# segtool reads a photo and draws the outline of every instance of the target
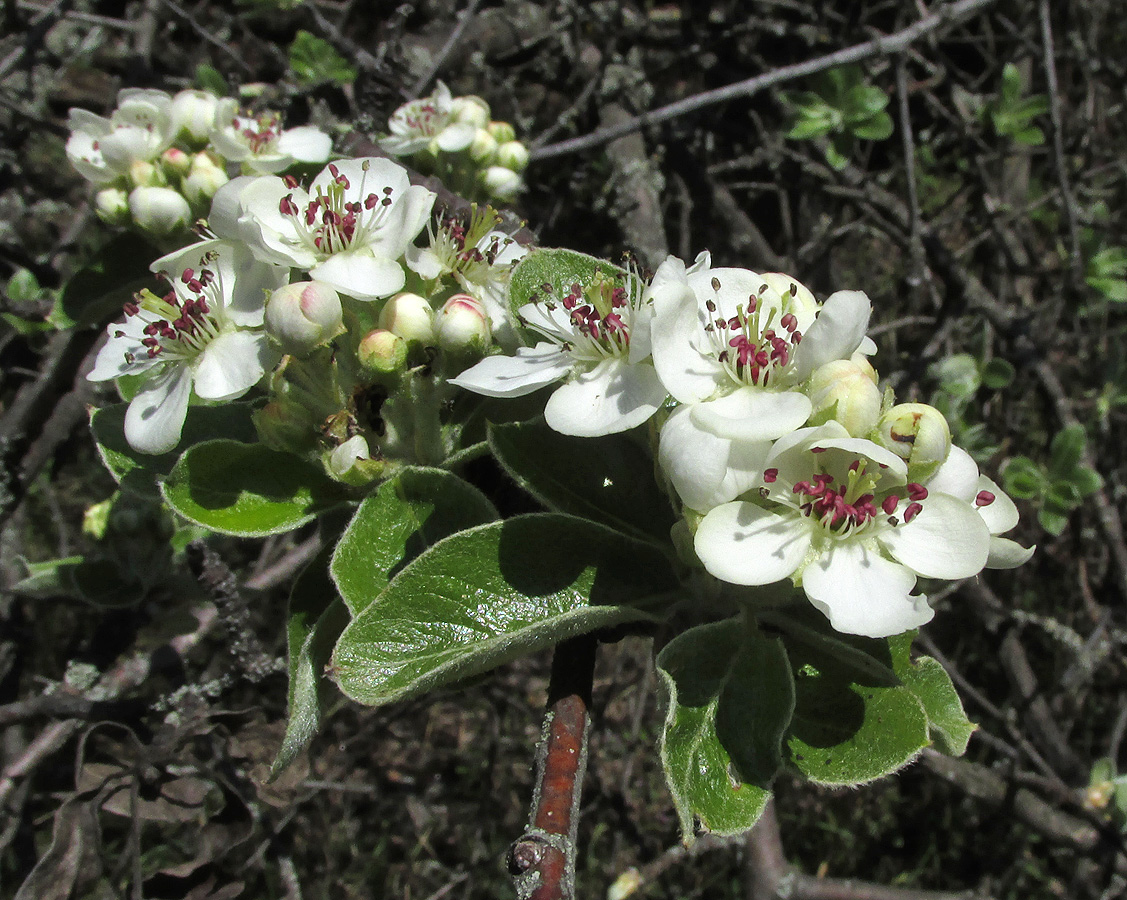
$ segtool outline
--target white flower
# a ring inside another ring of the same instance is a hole
[[[128,173],[133,162],[153,160],[172,143],[171,99],[168,94],[157,90],[125,89],[118,94],[118,106],[108,119],[81,109],[71,108],[67,122],[71,133],[66,145],[67,156],[80,174],[96,184],[104,184]]]
[[[952,579],[974,576],[986,565],[991,536],[985,521],[971,502],[906,480],[907,467],[901,458],[867,440],[851,437],[838,422],[823,425],[801,429],[777,441],[766,458],[762,486],[755,500],[738,500],[718,506],[702,519],[695,537],[695,548],[706,569],[721,580],[740,585],[765,585],[791,576],[837,631],[874,637],[890,636],[920,626],[934,615],[923,596],[911,594],[918,576]]]
[[[312,125],[283,130],[281,116],[276,112],[267,112],[254,116],[242,114],[235,98],[225,98],[219,101],[215,114],[216,125],[210,136],[213,148],[228,160],[241,163],[245,172],[256,174],[271,174],[285,170],[297,162],[324,163],[333,151],[331,137]]]
[[[560,434],[591,437],[623,431],[647,421],[664,402],[667,394],[649,360],[649,306],[643,302],[642,284],[632,275],[626,288],[599,281],[584,290],[576,283],[565,297],[548,296],[524,305],[518,312],[524,324],[549,339],[531,348],[519,348],[514,357],[489,356],[450,382],[468,390],[494,397],[522,396],[561,379],[568,379],[550,396],[545,409],[546,423]]]
[[[836,359],[847,359],[863,344],[871,310],[867,295],[858,291],[838,291],[819,308],[810,291],[788,276],[776,273],[761,274],[737,268],[711,269],[709,255],[703,252],[688,270],[680,260],[670,257],[657,269],[651,290],[655,311],[653,325],[653,361],[669,393],[682,404],[692,405],[692,422],[715,435],[732,439],[767,440],[781,437],[804,424],[813,407],[801,388],[817,367]]]
[[[388,159],[370,158],[340,161],[325,168],[305,191],[292,180],[269,176],[235,179],[219,189],[213,201],[210,225],[220,237],[246,241],[257,258],[278,265],[306,270],[312,280],[323,282],[358,300],[372,300],[389,296],[402,289],[406,277],[399,260],[428,220],[436,195],[422,187],[411,185],[406,170]]]
[[[977,465],[966,451],[953,445],[946,460],[925,484],[931,493],[946,493],[973,504],[989,529],[989,555],[985,568],[1006,569],[1018,567],[1032,557],[1036,547],[1023,548],[1013,540],[999,536],[1017,526],[1019,515],[1016,505],[995,482],[979,473]]]
[[[277,358],[261,328],[266,293],[284,284],[286,272],[253,260],[244,247],[219,241],[206,241],[169,254],[153,263],[152,270],[166,276],[173,287],[163,298],[146,291],[125,307],[126,322],[109,326],[109,339],[99,353],[89,380],[102,381],[125,375],[147,374],[150,378],[131,401],[125,419],[125,435],[132,448],[144,453],[164,453],[178,445],[192,392],[202,400],[221,401],[235,399],[254,386]]]
[[[131,217],[137,226],[158,236],[166,236],[186,228],[191,220],[191,212],[188,202],[179,192],[167,187],[152,187],[145,186],[134,188],[128,196],[128,206]]]
[[[413,246],[407,247],[406,260],[407,266],[426,280],[435,280],[445,275],[452,275],[465,292],[481,302],[489,318],[493,335],[501,346],[514,349],[519,343],[510,312],[508,290],[512,270],[516,263],[528,253],[528,249],[494,226],[500,220],[492,209],[475,207],[467,224],[452,217],[446,219],[437,230],[430,230],[430,245],[424,248]]]
[[[434,145],[438,149],[448,152],[462,151],[472,143],[477,129],[474,123],[455,119],[455,106],[449,90],[444,83],[438,81],[434,92],[431,96],[411,101],[398,108],[392,115],[389,121],[390,135],[380,140],[379,145],[387,153],[398,156],[409,155]]]
[[[173,133],[196,145],[202,145],[206,143],[215,126],[217,112],[219,108],[220,98],[208,91],[187,89],[179,92],[171,99],[171,116]]]

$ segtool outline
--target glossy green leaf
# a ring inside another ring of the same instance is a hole
[[[90,424],[100,456],[113,477],[126,489],[145,494],[156,494],[156,481],[170,472],[184,449],[195,444],[220,437],[245,443],[253,443],[257,438],[251,417],[252,405],[245,403],[231,403],[215,406],[193,406],[188,409],[180,443],[174,450],[158,455],[140,453],[128,445],[124,433],[124,421],[128,403],[120,403],[91,411]]]
[[[667,559],[650,546],[627,538],[601,526],[569,516],[539,513],[484,525],[452,535],[421,554],[394,577],[384,592],[353,620],[340,639],[332,659],[335,676],[344,693],[363,704],[378,705],[480,674],[502,663],[576,635],[628,622],[653,619],[649,611],[676,583]]]
[[[271,777],[275,777],[292,762],[319,731],[324,703],[324,692],[329,683],[325,673],[335,642],[349,621],[348,610],[338,596],[327,570],[329,551],[325,550],[295,580],[289,601],[287,634],[288,644],[288,715],[286,731],[280,748],[272,766]]]
[[[351,613],[356,616],[373,601],[399,569],[430,546],[450,534],[497,519],[497,513],[490,501],[474,487],[451,473],[434,468],[409,468],[383,483],[376,492],[363,501],[337,546],[331,564],[332,577]]]
[[[940,751],[953,756],[960,756],[964,754],[971,735],[978,727],[967,718],[960,699],[948,674],[937,661],[929,657],[921,657],[913,663],[910,659],[909,650],[912,637],[908,635],[893,639],[896,671],[905,685],[919,700],[927,717],[930,737]]]
[[[99,250],[92,259],[67,282],[60,296],[60,306],[64,314],[77,324],[87,326],[100,324],[120,313],[124,305],[132,299],[133,294],[147,287],[159,290],[158,279],[149,270],[150,263],[161,255],[157,248],[135,233],[131,232],[115,236]]]
[[[289,454],[272,450],[260,444],[243,444],[229,440],[215,440],[193,446],[183,454],[161,486],[162,495],[169,506],[188,520],[222,533],[243,536],[263,536],[292,530],[309,521],[319,513],[343,502],[347,496],[340,485],[328,478],[320,468]]]
[[[795,679],[795,710],[788,747],[792,764],[813,782],[835,785],[857,785],[890,774],[911,761],[930,742],[927,713],[913,692],[902,684],[887,684],[887,677],[877,674],[894,667],[888,641],[834,634],[826,622],[822,630],[825,643],[818,645],[783,634]],[[873,659],[869,664],[859,666],[853,654],[858,650]],[[841,645],[832,652],[827,649],[832,643]]]
[[[756,694],[754,661],[735,661],[742,656],[746,635],[745,625],[730,620],[695,627],[677,636],[659,652],[656,663],[669,699],[661,746],[662,763],[686,841],[697,831],[697,822],[706,830],[723,835],[740,833],[752,827],[762,813],[771,794],[765,787],[745,782],[718,731],[718,711],[724,696],[727,708],[721,718],[726,739],[731,742],[744,725],[754,727],[760,722],[740,721],[739,713],[730,706]],[[777,725],[777,717],[762,716],[762,723],[767,725],[760,746],[769,745]],[[757,764],[748,762],[750,745],[738,745],[737,753],[743,764],[755,768]]]
[[[626,435],[612,435],[596,438],[579,438],[562,435],[548,427],[541,419],[529,422],[490,426],[489,443],[495,457],[517,483],[550,510],[566,513],[595,521],[631,535],[667,543],[670,529],[676,521],[671,507],[658,487],[653,476],[653,462],[643,447]]]

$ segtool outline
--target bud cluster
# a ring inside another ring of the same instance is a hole
[[[95,186],[94,207],[99,217],[110,225],[135,227],[160,239],[183,236],[194,221],[207,213],[215,193],[236,173],[280,172],[298,162],[325,162],[331,150],[331,138],[312,126],[285,130],[277,113],[268,111],[253,115],[241,111],[235,98],[220,98],[204,90],[185,90],[173,95],[157,90],[125,89],[119,93],[117,105],[107,119],[82,109],[71,109],[66,154],[77,171]]]
[[[505,203],[514,200],[523,187],[522,173],[529,162],[529,150],[516,136],[511,123],[493,120],[489,103],[475,95],[453,97],[445,84],[439,81],[433,94],[410,102],[397,109],[389,120],[389,134],[380,140],[380,147],[391,155],[408,157],[413,165],[425,174],[437,175],[452,190],[472,199]]]

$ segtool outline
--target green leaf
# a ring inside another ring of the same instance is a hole
[[[307,86],[328,82],[343,86],[354,81],[357,76],[357,70],[326,41],[304,30],[299,29],[289,49],[289,63],[296,79]]]
[[[327,565],[330,551],[326,548],[295,580],[289,600],[287,635],[289,667],[288,702],[289,712],[285,735],[271,769],[271,778],[275,777],[292,762],[319,731],[324,703],[324,694],[329,682],[324,676],[335,642],[349,621],[348,611],[328,577]]]
[[[158,249],[134,233],[115,236],[98,251],[90,262],[71,277],[60,293],[60,305],[63,311],[74,323],[85,326],[98,325],[120,313],[125,303],[131,300],[133,294],[147,287],[162,293],[156,277],[149,270],[150,263],[161,255]]]
[[[447,471],[430,468],[408,468],[382,484],[377,491],[363,501],[333,553],[331,566],[332,578],[351,613],[356,616],[373,601],[399,569],[433,544],[453,533],[497,519],[496,509],[480,491]]]
[[[824,116],[810,117],[804,116],[799,118],[786,135],[786,139],[797,140],[810,139],[824,135],[833,130],[837,123],[832,116]]]
[[[229,85],[223,75],[212,66],[205,63],[201,63],[196,66],[194,79],[196,86],[219,97],[225,97],[231,93]]]
[[[489,426],[489,442],[494,456],[516,482],[549,509],[592,520],[637,537],[668,544],[670,530],[676,520],[671,507],[657,486],[653,474],[653,461],[643,447],[625,435],[610,435],[598,438],[577,438],[559,434],[538,419],[528,422]]]
[[[183,454],[161,486],[162,497],[175,511],[189,520],[221,533],[243,536],[263,536],[292,530],[348,498],[342,487],[327,477],[320,468],[289,454],[269,449],[259,444],[243,444],[229,440],[215,440],[193,446]]]
[[[439,686],[477,675],[505,662],[576,635],[628,622],[654,619],[647,609],[677,584],[668,561],[650,546],[627,538],[601,526],[569,516],[538,513],[484,525],[449,536],[420,555],[395,576],[383,593],[353,620],[340,639],[333,656],[334,673],[342,692],[361,703],[377,705],[422,693]]]
[[[1033,499],[1042,495],[1048,486],[1047,474],[1043,468],[1028,457],[1022,456],[1015,456],[1008,461],[1002,471],[1003,484],[1007,493],[1018,499]]]
[[[1050,459],[1048,468],[1050,473],[1060,476],[1071,472],[1080,462],[1086,446],[1086,435],[1084,426],[1078,423],[1064,428],[1054,436],[1050,446]]]
[[[1066,512],[1062,512],[1056,509],[1045,507],[1038,511],[1038,522],[1045,531],[1054,536],[1059,536],[1066,528],[1069,520]]]
[[[887,113],[880,113],[852,126],[850,130],[856,138],[866,140],[884,140],[890,137],[893,132],[893,121]]]
[[[894,663],[896,671],[905,685],[920,702],[927,716],[930,736],[940,751],[953,756],[963,756],[971,735],[978,727],[966,717],[961,701],[949,676],[940,663],[929,657],[921,657],[912,663],[909,652],[912,639],[912,633],[891,639],[894,650]]]
[[[844,169],[848,165],[849,159],[847,154],[843,148],[848,148],[844,142],[832,141],[825,148],[825,156],[828,163],[836,170]]]
[[[1086,280],[1087,285],[1100,293],[1110,301],[1120,303],[1127,302],[1127,280],[1120,279],[1089,276]]]
[[[721,835],[736,834],[751,828],[761,815],[771,794],[766,788],[742,780],[718,732],[717,712],[724,694],[727,706],[756,695],[756,684],[746,679],[754,676],[755,664],[734,664],[744,646],[746,627],[728,620],[692,628],[679,635],[663,648],[657,658],[657,666],[668,695],[668,707],[661,745],[661,760],[686,841],[692,838],[697,820],[708,830]],[[729,709],[724,713],[725,731],[741,725],[735,712]],[[762,720],[769,725],[762,737],[767,745],[777,723],[767,714]],[[780,697],[764,697],[766,702],[779,704]],[[781,681],[777,678],[772,680],[776,688]]]
[[[1091,495],[1103,487],[1103,480],[1099,473],[1092,469],[1085,466],[1077,466],[1070,474],[1068,479],[1074,486],[1081,498]]]
[[[823,637],[871,656],[879,668],[842,662],[848,657],[842,649],[831,653],[785,634],[784,638],[795,679],[795,709],[788,746],[792,763],[812,782],[835,785],[858,785],[893,772],[910,762],[930,742],[927,713],[913,692],[902,684],[890,685],[882,678],[869,674],[894,665],[888,641],[834,634],[826,622]]]
[[[1055,509],[1060,512],[1065,513],[1079,506],[1083,498],[1077,485],[1070,480],[1061,478],[1051,481],[1044,495],[1044,500],[1047,507]]]
[[[510,282],[510,307],[515,319],[521,307],[537,298],[543,299],[551,297],[562,298],[568,294],[574,283],[586,288],[601,278],[624,284],[627,273],[622,269],[607,262],[579,252],[557,248],[543,248],[533,250],[514,267]],[[536,334],[520,328],[530,346],[540,339]]]
[[[181,453],[188,447],[220,436],[245,443],[253,443],[258,439],[251,418],[253,407],[247,403],[228,403],[216,406],[193,406],[188,409],[180,443],[174,450],[158,455],[140,453],[129,446],[124,434],[124,421],[128,403],[121,403],[92,410],[90,422],[97,448],[103,462],[114,478],[124,489],[155,496],[157,492],[156,481],[171,471]]]
[[[1007,387],[1012,383],[1016,373],[1013,365],[1005,359],[995,357],[983,364],[981,371],[982,382],[990,389],[997,390]]]

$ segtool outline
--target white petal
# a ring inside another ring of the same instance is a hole
[[[985,476],[980,476],[975,486],[975,495],[984,490],[994,495],[994,501],[984,506],[977,506],[977,511],[983,519],[992,535],[1003,534],[1018,525],[1019,517],[1018,509],[1010,497],[994,482]]]
[[[905,461],[890,451],[864,438],[845,437],[824,439],[814,442],[812,446],[841,449],[855,456],[863,456],[883,466],[890,474],[898,476],[902,479],[907,476],[907,466]]]
[[[947,579],[955,579],[973,576],[985,566],[989,552],[990,540],[989,530],[972,505],[945,494],[931,494],[922,504],[922,511],[909,522],[882,530],[879,535],[880,542],[896,560],[923,576]]]
[[[196,393],[200,398],[212,400],[227,400],[239,397],[252,387],[261,379],[270,360],[269,344],[265,334],[260,332],[239,331],[222,334],[210,343],[197,360],[194,373],[194,385]]]
[[[487,357],[449,382],[468,390],[487,396],[503,398],[523,396],[560,379],[571,371],[572,365],[570,357],[557,345],[542,343],[533,348],[518,348],[514,357],[496,356]]]
[[[798,392],[773,392],[746,385],[719,399],[699,403],[693,406],[693,418],[701,425],[722,437],[739,440],[773,440],[788,434],[801,427],[809,416],[812,408],[809,398]]]
[[[1035,545],[1027,549],[1022,547],[1014,541],[1003,537],[991,536],[989,555],[986,565],[988,569],[1008,569],[1015,568],[1023,564],[1032,557],[1036,549]]]
[[[405,255],[405,262],[410,269],[426,280],[436,279],[446,271],[437,253],[431,247],[421,248],[412,245],[407,247]]]
[[[944,493],[968,501],[972,500],[978,490],[976,486],[979,478],[979,469],[972,457],[964,449],[952,445],[947,458],[925,484],[930,493]]]
[[[107,329],[109,337],[98,353],[94,366],[87,376],[90,381],[103,381],[129,374],[137,374],[163,362],[159,357],[149,358],[146,347],[142,345],[143,331],[148,322],[137,316],[131,316],[123,323],[113,323]]]
[[[365,251],[348,251],[335,254],[309,270],[310,278],[326,283],[341,292],[359,300],[373,300],[389,296],[402,289],[405,282],[405,273],[398,262],[381,256],[374,256]]]
[[[729,583],[745,585],[766,585],[790,576],[803,562],[811,545],[812,533],[810,521],[800,515],[779,515],[749,502],[736,501],[715,507],[701,521],[694,539],[696,552],[707,570],[716,577]]]
[[[187,367],[180,365],[170,365],[165,371],[145,385],[134,397],[127,410],[124,425],[125,436],[131,447],[142,453],[159,454],[171,450],[179,443],[191,393],[192,377]]]
[[[895,635],[920,626],[931,620],[934,614],[923,596],[910,596],[917,578],[909,569],[883,558],[878,552],[856,541],[839,541],[819,559],[805,568],[802,579],[803,588],[811,602],[829,618],[832,626],[839,632],[877,638]]]
[[[828,298],[814,321],[805,333],[795,355],[796,376],[802,382],[821,365],[837,359],[848,359],[858,347],[865,336],[871,313],[871,304],[866,294],[860,291],[838,291]]]
[[[652,358],[657,371],[670,394],[683,403],[694,403],[711,397],[725,378],[720,363],[699,348],[706,345],[703,316],[707,314],[686,282],[675,278],[675,272],[671,267],[658,285],[656,276],[650,292],[654,305],[654,315],[651,327]]]
[[[662,470],[671,482],[685,505],[702,513],[734,499],[757,483],[763,474],[765,456],[772,445],[768,442],[734,442],[702,429],[693,422],[689,406],[680,406],[671,414],[662,427],[659,444],[658,459]]]
[[[469,146],[473,141],[476,135],[476,127],[468,124],[461,123],[449,125],[437,135],[436,142],[440,149],[447,152],[458,152]]]
[[[302,126],[284,131],[279,138],[276,145],[278,153],[287,155],[300,162],[318,163],[326,161],[332,152],[332,141],[330,136],[314,126]]]
[[[664,404],[667,394],[653,367],[645,364],[632,366],[621,359],[607,359],[592,370],[564,384],[554,392],[545,407],[545,421],[554,430],[563,434],[585,437],[594,437],[628,430],[646,421]]]

